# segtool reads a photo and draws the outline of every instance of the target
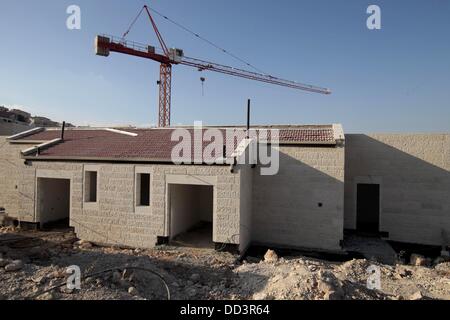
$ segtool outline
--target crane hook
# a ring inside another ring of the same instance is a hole
[[[204,84],[206,80],[206,78],[205,77],[201,77],[200,79],[202,86],[202,96],[204,96]]]

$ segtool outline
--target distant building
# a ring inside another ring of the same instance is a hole
[[[8,111],[16,118],[14,119],[20,122],[29,123],[31,122],[31,114],[27,112],[20,110],[16,109],[12,109]]]
[[[38,116],[34,117],[29,113],[18,109],[9,109],[3,106],[0,106],[0,136],[9,136],[32,129],[32,128],[37,127],[49,128],[54,127],[54,128],[61,127],[61,124],[45,117]],[[67,122],[66,127],[74,127],[72,124],[68,123]]]
[[[19,133],[30,129],[34,127],[31,123],[31,116],[29,113],[19,110],[10,110],[4,106],[0,106],[0,136],[6,136]]]
[[[34,117],[32,120],[34,126],[39,127],[60,127],[60,124],[45,117]]]

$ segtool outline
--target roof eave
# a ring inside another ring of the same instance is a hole
[[[35,156],[25,155],[21,157],[26,160],[35,161],[61,161],[68,162],[73,161],[78,162],[82,161],[89,162],[109,162],[132,163],[159,163],[170,164],[174,165],[174,161],[166,159],[150,158],[125,158],[103,157],[75,157],[53,156]],[[219,161],[212,165],[230,165],[224,162]],[[199,164],[193,163],[189,163],[186,165],[206,165],[206,163]]]
[[[313,146],[318,146],[322,145],[331,146],[337,145],[337,141],[291,141],[280,141],[276,143],[280,145],[295,145],[302,146],[306,145]],[[260,143],[274,144],[274,142],[260,141],[257,142]]]

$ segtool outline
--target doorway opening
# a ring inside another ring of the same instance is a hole
[[[37,178],[37,218],[40,223],[40,226],[45,229],[64,228],[69,228],[70,220],[70,179],[41,178]]]
[[[174,245],[201,248],[214,248],[213,237],[213,186],[174,184],[169,184],[169,200],[170,228],[170,242]]]
[[[380,184],[357,184],[357,229],[358,233],[373,235],[379,235],[380,213]]]

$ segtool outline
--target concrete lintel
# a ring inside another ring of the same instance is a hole
[[[185,175],[169,174],[171,175],[166,175],[166,183],[169,184],[177,184],[196,185],[200,185],[213,186],[217,184],[217,176],[213,176],[191,175]]]

